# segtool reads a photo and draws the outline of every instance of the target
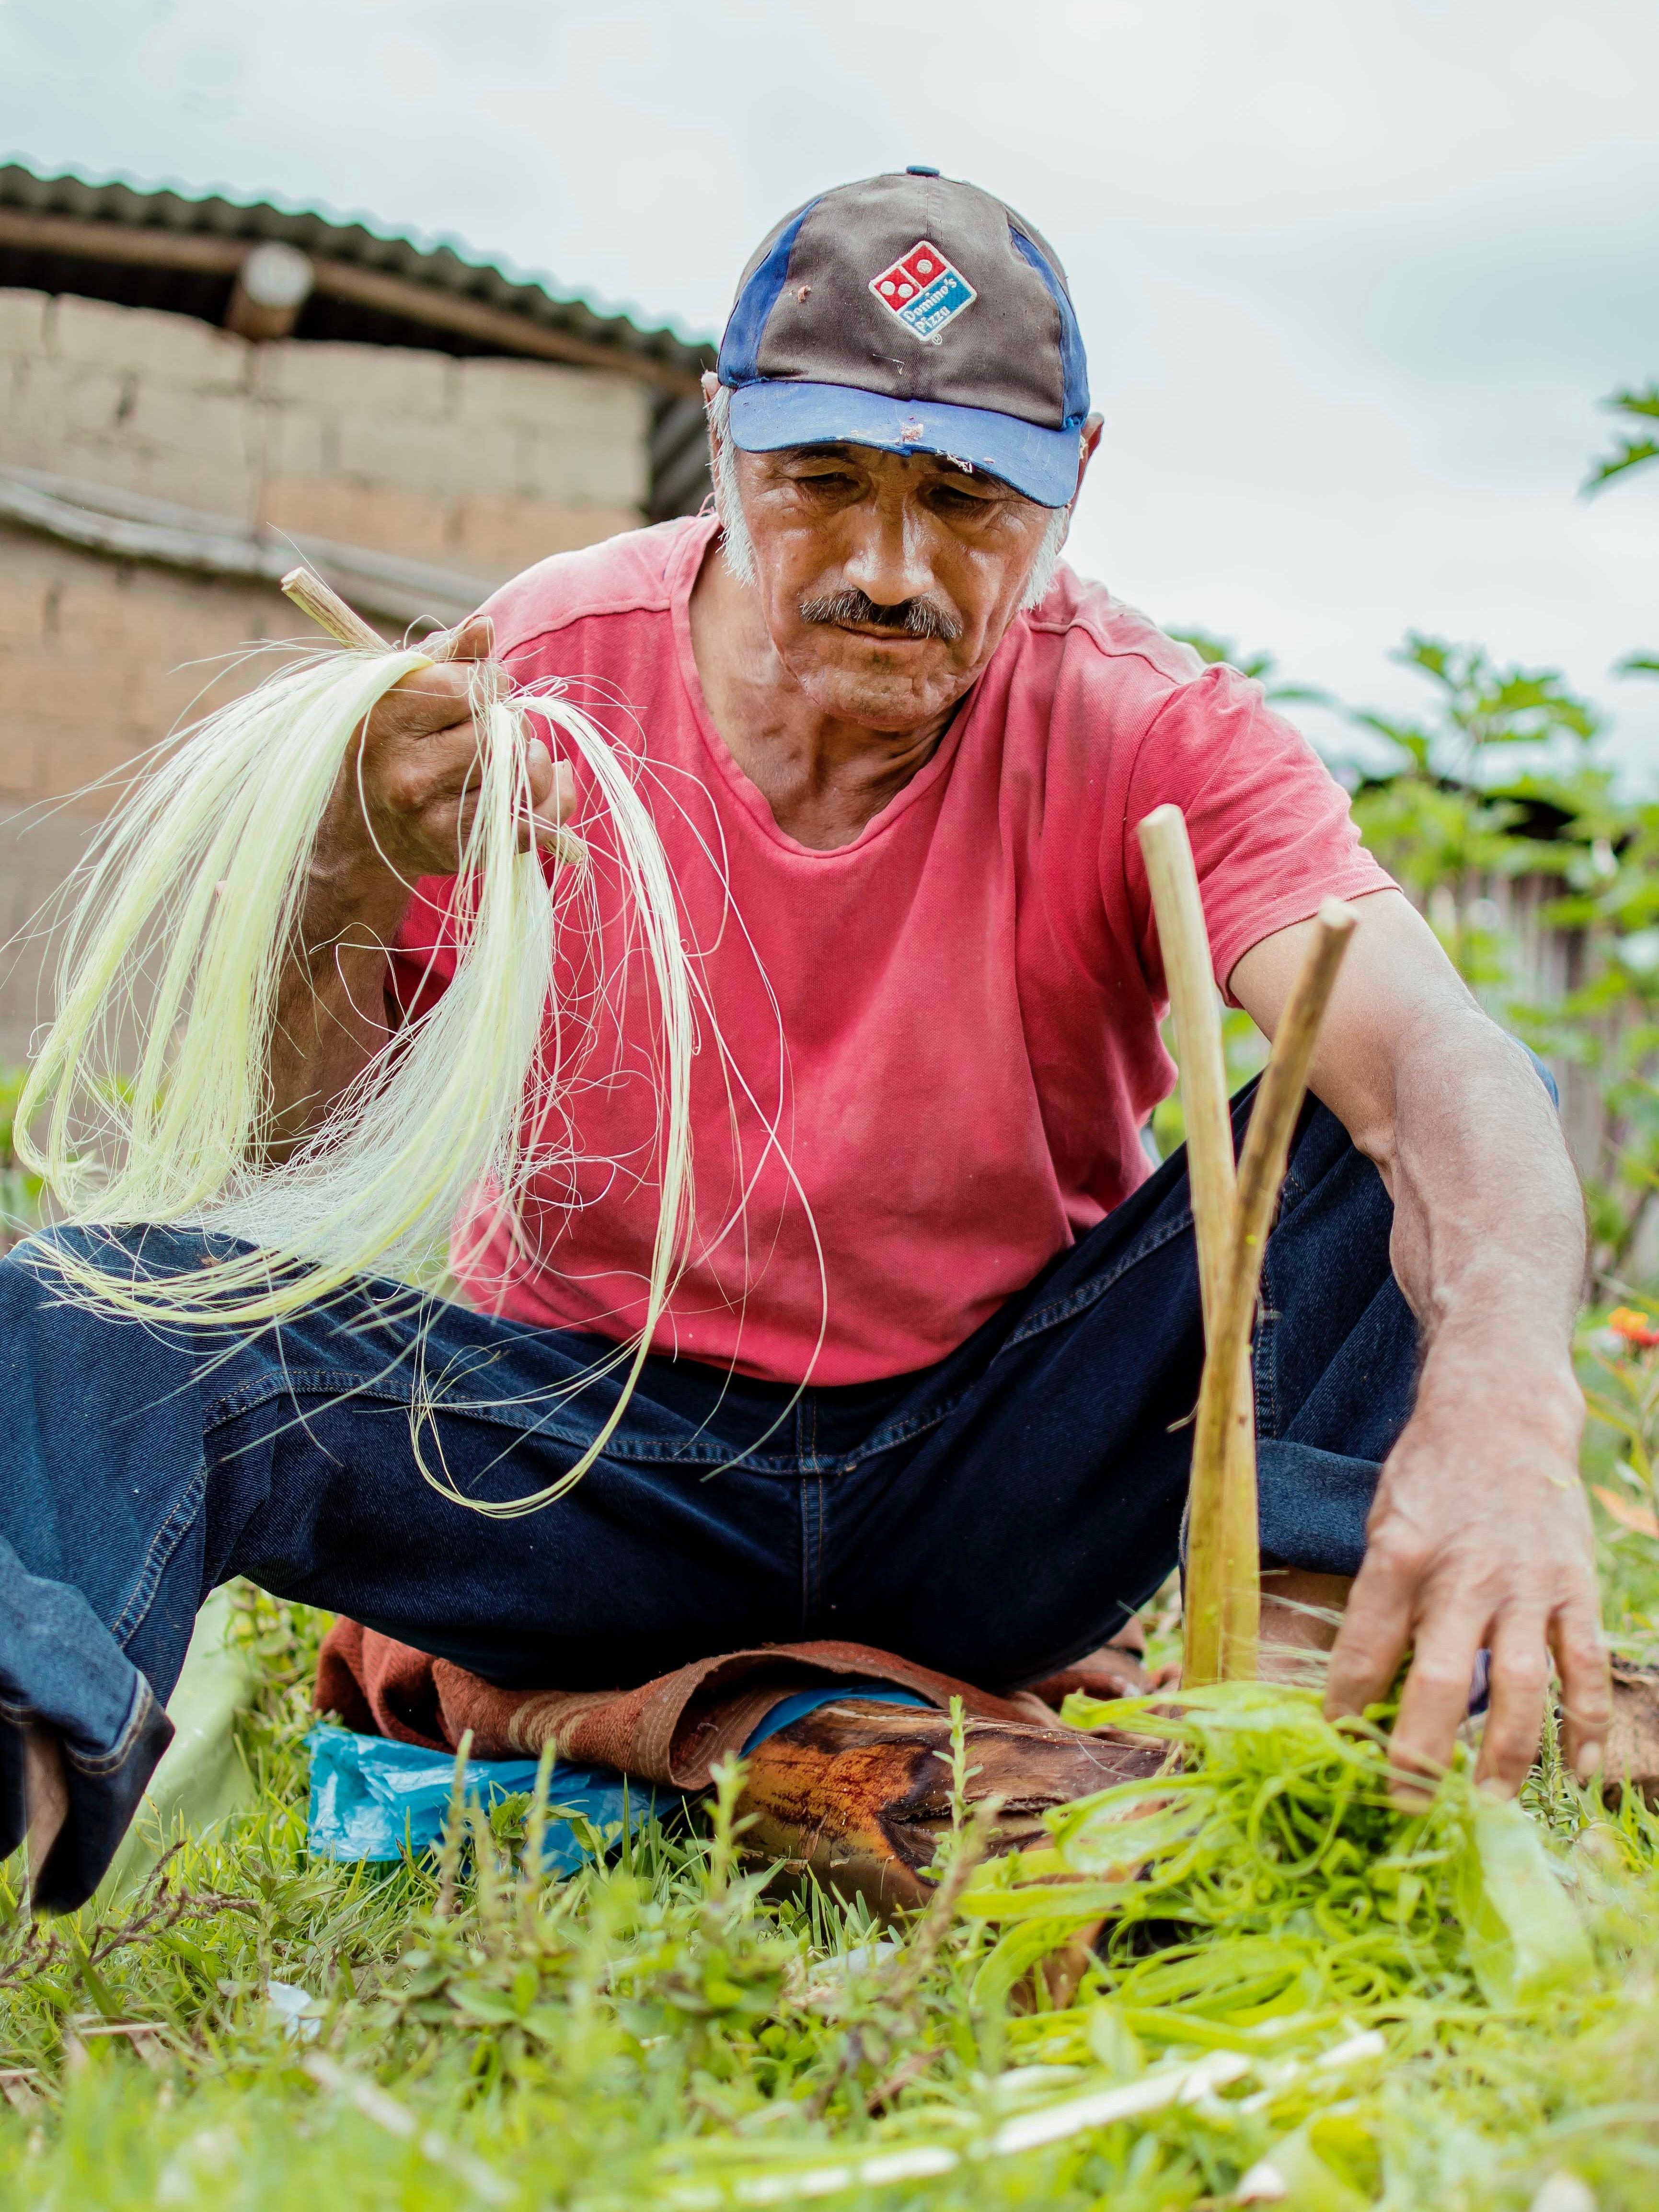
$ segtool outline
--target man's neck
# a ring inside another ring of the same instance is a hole
[[[886,732],[824,715],[790,675],[772,645],[756,592],[733,578],[718,550],[718,539],[705,557],[690,599],[692,649],[703,695],[717,732],[741,769],[763,793],[781,830],[810,849],[830,850],[850,843],[921,769],[935,750],[955,708],[950,707],[915,729]]]

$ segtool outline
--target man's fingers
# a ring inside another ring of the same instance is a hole
[[[1422,1634],[1406,1680],[1389,1748],[1397,1801],[1417,1803],[1451,1764],[1459,1729],[1467,1717],[1476,1659],[1487,1625],[1479,1611],[1460,1611],[1443,1626]],[[1540,1722],[1542,1686],[1537,1692]]]
[[[1490,1649],[1490,1703],[1475,1772],[1476,1782],[1500,1788],[1506,1796],[1517,1793],[1536,1757],[1542,1733],[1549,1680],[1546,1622],[1540,1613],[1510,1611],[1501,1615],[1493,1632]]]
[[[1418,1575],[1404,1564],[1392,1560],[1382,1545],[1373,1544],[1354,1583],[1342,1625],[1332,1650],[1327,1678],[1325,1711],[1331,1718],[1360,1713],[1388,1695],[1410,1640]]]
[[[1582,1783],[1592,1783],[1603,1765],[1606,1739],[1612,1716],[1612,1694],[1607,1648],[1592,1595],[1575,1598],[1558,1609],[1550,1624],[1550,1639],[1561,1682],[1564,1758]]]
[[[543,798],[538,797],[536,810],[538,818],[561,824],[567,821],[574,810],[576,799],[574,769],[568,763],[560,762],[554,766],[552,775],[551,804]]]
[[[476,788],[480,780],[477,731],[469,721],[437,731],[416,745],[392,745],[366,767],[366,777],[371,799],[408,818],[424,816],[435,803],[457,799],[470,787]]]
[[[416,668],[390,689],[369,720],[374,739],[423,738],[441,731],[471,721],[472,666],[464,665]]]
[[[488,660],[495,651],[495,629],[493,621],[487,614],[475,613],[451,630],[419,641],[419,645],[437,664]]]

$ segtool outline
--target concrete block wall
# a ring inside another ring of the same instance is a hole
[[[600,370],[352,344],[252,343],[186,317],[76,298],[0,289],[0,461],[88,479],[223,515],[332,538],[501,580],[546,554],[593,542],[639,522],[647,492],[649,396],[643,384]]]
[[[202,712],[246,688],[274,663],[269,656],[246,657],[262,641],[303,635],[305,623],[274,591],[257,584],[210,580],[146,565],[115,562],[0,523],[0,806],[68,799],[84,816],[105,811],[110,796],[84,787],[134,761],[188,716],[199,696]]]
[[[337,540],[498,581],[539,559],[636,526],[647,494],[649,395],[642,384],[601,371],[346,344],[250,343],[188,317],[0,289],[0,462],[80,478],[235,520]],[[274,663],[247,647],[314,634],[271,586],[226,582],[87,553],[0,520],[0,1062],[21,1057],[42,1009],[43,937],[28,925],[76,863],[95,823],[119,793],[121,774],[181,722],[250,685]]]
[[[0,1063],[21,1058],[42,1009],[43,908],[79,858],[94,824],[124,788],[122,774],[176,726],[234,695],[276,665],[276,654],[247,653],[262,641],[302,635],[308,626],[275,592],[256,585],[212,581],[149,566],[114,562],[0,523]]]

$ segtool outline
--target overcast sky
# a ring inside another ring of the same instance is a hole
[[[1386,659],[1408,624],[1486,643],[1504,658],[1558,665],[1617,714],[1617,752],[1641,781],[1659,783],[1659,685],[1614,681],[1609,665],[1632,647],[1659,647],[1659,468],[1587,503],[1577,489],[1609,433],[1595,402],[1620,382],[1659,377],[1659,7],[1643,0],[0,0],[0,148],[35,164],[326,209],[465,249],[694,333],[718,330],[738,267],[776,216],[830,183],[923,160],[999,191],[1045,232],[1069,268],[1107,437],[1073,529],[1073,559],[1169,625],[1204,624],[1359,703],[1406,705],[1416,685]]]

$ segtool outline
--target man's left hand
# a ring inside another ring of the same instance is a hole
[[[1408,1648],[1413,1656],[1393,1735],[1393,1759],[1404,1796],[1419,1799],[1408,1778],[1431,1778],[1449,1765],[1480,1650],[1490,1651],[1491,1701],[1475,1778],[1512,1796],[1520,1787],[1540,1747],[1552,1654],[1561,1680],[1565,1758],[1583,1781],[1599,1771],[1612,1708],[1607,1653],[1601,1630],[1589,1516],[1577,1462],[1585,1409],[1571,1371],[1549,1378],[1511,1354],[1482,1357],[1443,1341],[1431,1352],[1415,1412],[1385,1464],[1369,1522],[1368,1547],[1331,1660],[1326,1710],[1333,1716],[1358,1712],[1387,1697]]]

